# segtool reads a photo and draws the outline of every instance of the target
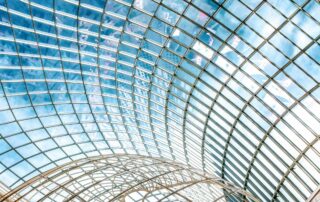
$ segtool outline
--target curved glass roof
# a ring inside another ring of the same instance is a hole
[[[256,197],[264,201],[304,201],[316,190],[320,182],[320,12],[320,3],[315,0],[191,0],[0,0],[0,182],[9,189],[13,189],[28,180],[55,167],[75,160],[94,156],[125,153],[170,159],[216,175],[250,192]]]

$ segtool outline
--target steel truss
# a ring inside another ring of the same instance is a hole
[[[156,197],[160,201],[226,201],[227,198],[240,199],[245,197],[252,201],[259,201],[249,193],[220,178],[208,174],[182,164],[167,160],[137,155],[131,155],[120,154],[116,155],[110,155],[98,156],[77,160],[52,169],[33,178],[7,193],[0,198],[0,201],[18,201],[22,200],[31,201],[115,201],[128,201],[133,194],[137,194],[145,193],[140,201],[149,201],[148,199]]]

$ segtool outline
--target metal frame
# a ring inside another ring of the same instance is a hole
[[[105,200],[112,201],[124,201],[129,194],[142,190],[146,190],[150,194],[156,191],[166,190],[169,192],[161,200],[174,195],[178,195],[183,198],[190,201],[196,200],[196,198],[188,199],[181,191],[187,191],[191,186],[194,187],[199,184],[205,184],[213,189],[220,190],[221,195],[216,195],[210,194],[204,197],[211,197],[210,201],[224,197],[222,190],[230,191],[230,195],[238,197],[247,197],[254,201],[259,201],[247,192],[223,180],[187,166],[159,158],[154,158],[136,155],[108,155],[103,156],[87,158],[74,161],[53,169],[33,178],[21,185],[5,194],[0,197],[0,201],[6,201],[35,200],[39,201],[50,200],[59,200],[58,195],[63,196],[63,192],[67,191],[68,195],[64,195],[64,200],[71,201],[76,198],[81,201],[101,201]],[[100,185],[104,188],[96,193],[91,190],[96,190]],[[42,193],[42,197],[38,199],[36,193]],[[102,179],[96,177],[102,174],[106,175]],[[133,181],[127,181],[128,177],[132,177]],[[75,188],[77,185],[82,185],[78,188]],[[196,187],[193,191],[198,189]]]
[[[297,1],[287,0],[280,5],[275,1],[261,1],[255,5],[242,1],[220,0],[203,7],[200,1],[182,1],[173,8],[170,1],[146,0],[104,0],[98,7],[95,0],[90,6],[87,1],[54,0],[46,4],[32,0],[14,1],[2,0],[0,4],[0,62],[0,138],[0,179],[9,189],[13,189],[33,176],[63,164],[87,157],[109,154],[126,153],[168,158],[219,176],[249,191],[263,200],[306,200],[315,190],[319,183],[320,173],[319,129],[320,119],[319,72],[320,62],[313,50],[319,50],[320,19],[314,10],[320,9],[319,2],[314,0]],[[285,62],[280,67],[276,58],[272,58],[264,48],[268,43]],[[202,42],[205,47],[213,51],[212,58],[207,58],[203,52],[194,49],[196,42]],[[272,30],[268,36],[260,30],[258,20],[254,25],[248,21],[254,16],[260,19],[262,28],[268,26]],[[299,37],[306,39],[303,44],[284,31],[291,25],[296,29],[292,33],[300,33]],[[280,19],[266,18],[263,12],[265,8],[278,13]],[[203,24],[195,17],[190,16],[190,8],[197,8],[199,16],[207,20]],[[180,26],[182,18],[187,19],[190,26],[194,26],[193,34],[186,28]],[[209,34],[215,45],[205,44],[202,32]],[[175,30],[189,37],[190,41],[177,38]],[[242,16],[232,9],[236,5],[241,5],[239,9],[248,15]],[[251,35],[256,35],[261,44],[251,44]],[[42,81],[45,90],[31,89]],[[144,22],[136,11],[150,18],[149,22]],[[24,174],[19,173],[23,164],[30,169]],[[75,24],[61,24],[61,20],[74,20]],[[291,65],[295,65],[300,73],[290,72]],[[160,8],[168,9],[166,16],[158,12]],[[296,55],[286,55],[284,48],[292,52],[296,50]],[[102,15],[96,20],[90,19],[90,14]],[[17,16],[27,23],[21,24],[16,21]],[[244,26],[249,30],[250,34],[243,35]],[[74,55],[77,59],[66,57],[66,52]],[[200,65],[193,57],[202,57]],[[20,82],[25,90],[16,90]],[[229,21],[221,19],[226,15],[230,15]],[[301,59],[309,63],[307,67],[301,63]],[[173,42],[177,44],[176,48],[169,48]],[[274,40],[282,40],[279,47]],[[248,54],[243,51],[246,47],[250,49]],[[47,162],[39,167],[40,160]],[[128,29],[132,24],[138,29]],[[67,42],[76,46],[69,48]],[[105,23],[108,16],[111,24]],[[151,66],[142,67],[142,62]],[[270,73],[270,64],[275,70]],[[82,26],[84,22],[87,27],[86,31]],[[127,50],[122,49],[123,44],[127,46]],[[274,25],[276,20],[282,23]],[[15,62],[9,58],[15,56]],[[189,63],[188,69],[183,65]],[[216,22],[212,28],[212,20]],[[308,27],[310,21],[313,28]],[[191,57],[190,52],[197,55]],[[288,5],[287,11],[282,10]],[[13,126],[19,129],[17,133]]]

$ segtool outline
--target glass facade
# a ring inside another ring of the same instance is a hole
[[[44,172],[72,161],[96,156],[126,153],[168,159],[211,173],[248,191],[263,201],[305,201],[320,185],[320,3],[314,0],[127,0],[0,0],[0,182],[9,189],[13,189]]]

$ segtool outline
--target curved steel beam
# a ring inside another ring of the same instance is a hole
[[[192,185],[199,183],[207,183],[217,186],[218,184],[220,188],[236,192],[242,195],[250,196],[254,201],[255,199],[248,193],[219,178],[214,177],[185,165],[169,161],[159,158],[154,158],[137,155],[110,155],[91,157],[70,162],[52,169],[33,178],[1,197],[1,200],[7,200],[13,197],[17,200],[24,199],[30,192],[19,195],[19,193],[23,193],[25,189],[29,187],[33,190],[39,189],[39,187],[50,186],[45,183],[51,183],[58,186],[47,193],[39,200],[42,201],[49,197],[54,193],[58,193],[61,188],[71,194],[66,200],[70,201],[74,198],[78,198],[81,202],[86,200],[80,196],[82,193],[104,182],[112,182],[118,177],[129,175],[134,179],[128,182],[125,180],[119,184],[115,183],[110,189],[106,189],[88,200],[91,201],[97,199],[106,193],[111,191],[116,187],[114,194],[119,191],[121,192],[113,196],[109,201],[122,200],[130,193],[140,190],[145,190],[152,193],[156,190],[167,189],[170,193],[166,198],[172,195],[176,194],[188,201],[191,200],[178,192]],[[87,186],[83,184],[84,188],[76,192],[70,190],[66,187],[72,187],[70,185],[78,182],[86,176],[90,176],[95,173],[99,173],[108,167],[113,169],[116,173],[109,175],[106,173],[102,173],[105,177]],[[65,181],[61,184],[55,181],[57,179],[62,179],[63,176],[69,176],[69,180]],[[183,185],[187,185],[177,190],[173,190],[172,188]],[[78,175],[72,179],[72,174],[75,170]],[[140,171],[141,168],[148,169]]]

